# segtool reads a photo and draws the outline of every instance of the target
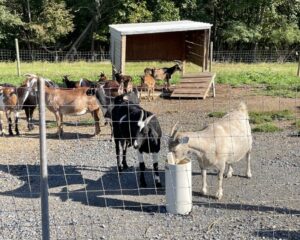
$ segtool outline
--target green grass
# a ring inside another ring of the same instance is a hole
[[[216,112],[212,112],[208,114],[208,117],[222,118],[226,113],[225,112],[215,111]]]
[[[250,123],[255,124],[260,124],[274,121],[279,120],[277,121],[285,120],[289,120],[293,119],[293,115],[292,111],[288,110],[284,110],[280,111],[276,111],[260,112],[251,112],[249,113],[250,119]]]
[[[254,127],[252,129],[253,132],[275,132],[282,131],[282,129],[276,126],[274,122],[277,121],[291,120],[294,119],[293,113],[289,110],[281,110],[283,111],[279,111],[257,112],[251,112],[249,113],[250,121],[251,124],[254,124]],[[216,111],[208,114],[209,118],[210,117],[222,118],[226,113],[224,112],[220,112]],[[300,131],[300,120],[298,120],[292,125],[296,125],[296,129]]]
[[[299,92],[300,86],[300,78],[296,76],[297,67],[297,63],[287,63],[283,64],[273,63],[245,64],[213,64],[213,71],[217,72],[217,83],[229,84],[234,87],[245,85],[249,85],[253,87],[260,87],[263,94],[273,96],[279,96],[295,98]]]
[[[272,63],[246,64],[240,63],[233,64],[231,63],[214,63],[212,67],[212,71],[217,73],[217,83],[229,84],[234,87],[236,86],[247,85],[254,87],[259,87],[259,94],[289,97],[295,98],[299,96],[300,88],[300,78],[296,77],[297,63],[284,63],[286,64]],[[63,75],[69,75],[72,80],[80,80],[80,78],[86,78],[92,80],[97,80],[100,72],[104,71],[109,78],[111,78],[112,67],[110,62],[61,62],[57,63],[43,62],[35,62],[31,63],[21,62],[21,72],[23,76],[26,73],[34,73],[50,79],[61,84]],[[149,67],[171,67],[175,62],[130,62],[126,64],[126,74],[132,75],[135,84],[140,84],[140,77],[143,73],[144,68]],[[0,83],[12,83],[18,85],[23,81],[24,77],[17,77],[16,63],[12,62],[0,62]],[[186,72],[200,72],[201,68],[189,62],[186,67]],[[180,80],[180,73],[176,72],[172,77],[171,84],[177,84]]]
[[[282,131],[282,129],[278,127],[273,123],[263,123],[258,125],[253,128],[252,127],[252,132],[266,132],[264,133],[268,132],[272,133]]]

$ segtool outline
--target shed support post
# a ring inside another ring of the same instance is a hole
[[[121,38],[121,68],[120,70],[122,74],[125,74],[125,70],[126,56],[126,36],[123,35]]]

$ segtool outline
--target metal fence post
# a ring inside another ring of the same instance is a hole
[[[42,226],[42,240],[50,240],[49,229],[49,214],[48,191],[48,175],[47,162],[46,135],[45,106],[45,83],[43,78],[38,78],[39,100],[39,115],[40,149],[40,181],[41,203]]]
[[[18,40],[16,37],[15,41],[16,53],[17,67],[17,71],[19,77],[21,75],[20,70],[20,62],[19,47]]]

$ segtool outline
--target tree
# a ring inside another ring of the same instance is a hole
[[[8,39],[14,37],[14,31],[17,27],[18,28],[23,25],[23,23],[18,15],[14,13],[6,6],[7,2],[7,0],[0,0],[0,43],[6,41],[10,40]]]
[[[28,36],[28,40],[37,44],[43,45],[56,43],[59,38],[64,36],[73,31],[74,26],[73,23],[73,15],[66,8],[64,3],[47,2],[44,6],[44,9],[36,19],[37,20],[25,24],[25,29],[32,33]]]

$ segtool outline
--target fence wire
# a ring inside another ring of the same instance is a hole
[[[253,50],[245,50],[229,51],[215,50],[213,53],[213,61],[218,62],[239,62],[246,63],[269,62],[277,62],[281,63],[288,62],[296,62],[298,58],[295,50]],[[66,51],[58,51],[36,50],[20,50],[20,60],[28,62],[35,61],[47,61],[51,62],[72,61],[110,61],[111,57],[109,52],[99,51],[78,51],[75,53],[70,54]],[[14,50],[10,50],[0,49],[0,61],[16,61],[16,54]]]
[[[155,113],[162,129],[161,148],[158,160],[159,172],[163,187],[156,188],[151,156],[145,155],[146,172],[145,177],[148,187],[140,187],[140,170],[136,150],[130,147],[127,153],[128,169],[120,173],[117,168],[114,141],[111,141],[111,125],[104,125],[105,118],[100,114],[101,133],[95,137],[94,119],[89,115],[75,116],[64,116],[64,134],[56,136],[57,127],[53,113],[46,111],[48,172],[49,176],[49,195],[50,239],[299,239],[300,219],[300,195],[299,110],[300,102],[297,87],[293,98],[272,97],[259,94],[249,87],[232,88],[228,85],[217,85],[215,98],[209,97],[205,100],[197,99],[165,99],[157,98],[153,101],[142,99],[141,106],[148,111]],[[165,168],[170,133],[173,125],[178,121],[180,126],[179,131],[202,131],[207,124],[220,122],[218,116],[235,109],[242,100],[249,108],[253,140],[251,155],[252,179],[246,178],[246,163],[244,159],[233,165],[234,170],[233,177],[223,179],[223,198],[219,201],[215,197],[218,188],[216,167],[209,168],[207,178],[207,195],[202,194],[202,173],[196,158],[198,152],[192,152],[187,156],[192,159],[192,212],[187,215],[174,215],[167,212],[165,193],[166,189]],[[40,173],[38,131],[38,115],[36,110],[33,117],[35,129],[28,132],[24,112],[20,112],[20,136],[8,136],[7,132],[0,139],[1,152],[0,165],[0,201],[2,207],[0,211],[0,239],[41,239]],[[277,126],[278,131],[271,133],[260,132],[263,124]],[[258,113],[271,114],[258,119],[254,118]],[[3,125],[7,128],[7,123],[5,119]],[[285,111],[289,116],[281,114]]]

